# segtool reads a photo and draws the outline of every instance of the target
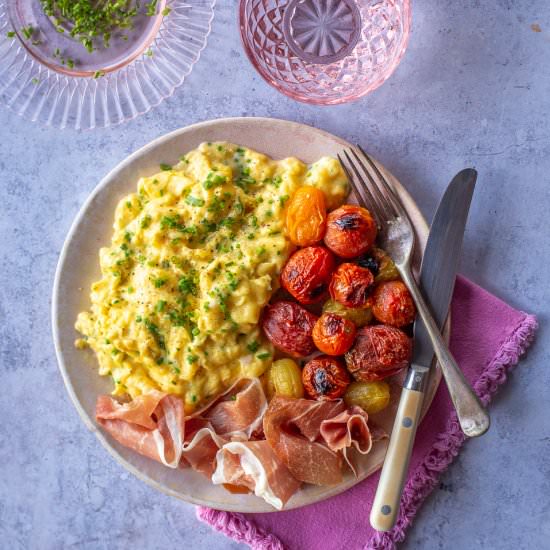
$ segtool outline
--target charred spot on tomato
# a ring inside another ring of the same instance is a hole
[[[372,272],[374,276],[378,275],[379,269],[379,264],[373,256],[369,255],[366,255],[359,258],[356,262],[361,267],[368,269]]]
[[[317,393],[321,395],[325,395],[325,394],[329,393],[332,388],[332,383],[331,385],[329,378],[328,380],[327,374],[324,369],[320,369],[315,372],[313,381],[314,387]]]
[[[361,224],[361,219],[355,212],[350,214],[346,214],[336,219],[334,223],[339,227],[344,230],[351,230],[358,229]]]
[[[350,382],[350,377],[340,360],[334,357],[324,356],[320,356],[308,362],[305,366],[302,372],[302,380],[306,394],[310,397],[318,400],[335,399],[342,396]]]

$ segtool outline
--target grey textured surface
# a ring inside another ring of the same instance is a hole
[[[406,184],[429,219],[449,178],[462,167],[473,164],[480,173],[465,241],[462,272],[520,309],[538,314],[542,325],[536,342],[491,407],[493,427],[485,437],[469,442],[420,513],[404,547],[409,548],[497,548],[505,550],[548,548],[550,533],[550,416],[548,412],[550,349],[548,345],[550,226],[550,8],[546,0],[497,0],[493,2],[436,0],[415,1],[411,45],[395,75],[380,89],[358,103],[328,108],[300,105],[278,94],[258,77],[243,54],[238,36],[234,1],[220,0],[210,41],[194,72],[172,98],[144,117],[122,127],[85,133],[40,128],[0,109],[1,262],[0,307],[1,396],[0,401],[0,547],[14,549],[237,548],[234,544],[195,520],[193,507],[153,491],[120,468],[84,427],[66,395],[55,361],[49,321],[50,295],[57,257],[74,214],[100,178],[126,155],[161,134],[193,122],[223,116],[262,115],[303,121],[363,143]]]

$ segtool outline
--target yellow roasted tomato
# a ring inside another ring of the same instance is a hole
[[[91,309],[79,314],[75,326],[82,336],[77,342],[78,347],[90,347],[97,355],[100,374],[112,376],[115,395],[127,394],[133,397],[154,389],[181,396],[188,411],[222,391],[240,377],[260,376],[272,365],[274,348],[263,336],[258,326],[262,310],[278,287],[280,273],[294,247],[285,233],[285,204],[295,191],[306,184],[323,190],[331,207],[341,204],[347,194],[347,183],[336,160],[324,158],[309,167],[294,158],[275,161],[257,152],[228,143],[203,143],[187,154],[174,167],[163,165],[160,173],[139,179],[136,192],[124,197],[116,207],[111,244],[99,251],[102,278],[91,286]]]

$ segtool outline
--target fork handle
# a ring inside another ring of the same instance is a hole
[[[409,269],[403,269],[401,275],[411,294],[427,330],[454,406],[463,432],[470,437],[480,436],[488,430],[490,423],[489,417],[478,398],[468,383],[445,343],[420,290]]]

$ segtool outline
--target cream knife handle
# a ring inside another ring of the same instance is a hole
[[[372,527],[379,531],[387,531],[393,528],[396,522],[399,510],[399,505],[417,429],[424,396],[423,390],[425,385],[424,381],[427,377],[427,373],[415,373],[414,369],[410,369],[407,381],[416,379],[418,384],[405,383],[400,399],[396,416],[377,489],[370,514],[370,522]],[[410,389],[414,385],[419,389]]]

